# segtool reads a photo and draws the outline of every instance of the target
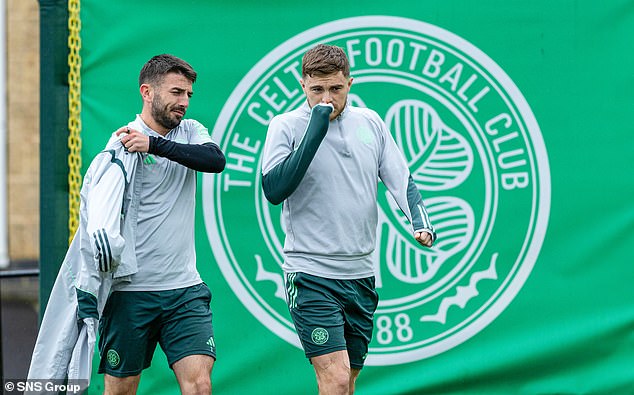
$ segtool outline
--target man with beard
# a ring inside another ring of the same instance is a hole
[[[114,281],[103,311],[99,326],[100,373],[104,373],[105,394],[136,393],[142,370],[149,366],[158,342],[176,376],[182,394],[211,394],[211,372],[215,359],[215,348],[210,307],[211,293],[197,271],[194,238],[196,171],[219,173],[225,168],[225,157],[201,123],[184,117],[193,93],[192,87],[197,75],[188,63],[174,56],[164,54],[153,57],[142,68],[139,78],[140,92],[143,102],[142,110],[135,120],[114,132],[127,152],[141,155],[137,166],[143,166],[134,186],[138,190],[135,237],[124,241],[127,246],[134,246],[134,256],[138,270],[124,281]],[[98,252],[103,253],[109,249],[110,240],[95,237]],[[100,270],[114,270],[118,262],[107,263]],[[82,301],[91,298],[78,290],[81,311]]]

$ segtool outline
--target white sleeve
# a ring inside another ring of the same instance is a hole
[[[287,158],[290,153],[294,151],[294,140],[291,134],[291,127],[276,116],[269,124],[262,155],[262,174],[265,175],[273,168]]]
[[[385,124],[381,121],[381,133],[384,138],[384,143],[379,162],[379,176],[383,182],[401,210],[406,216],[411,223],[413,231],[428,231],[435,240],[435,232],[430,220],[419,191],[413,181],[406,161],[404,157],[390,133]]]
[[[136,154],[130,153],[122,153],[122,150],[111,150],[100,153],[105,156],[101,158],[101,167],[92,180],[86,200],[87,225],[86,230],[92,246],[94,262],[97,269],[102,272],[111,272],[119,264],[125,241],[122,235],[122,208],[124,195],[129,177],[128,172],[131,168],[130,164]]]
[[[190,119],[188,123],[188,134],[189,144],[199,144],[212,143],[213,141],[210,135],[208,129],[204,125],[199,122],[195,120]]]

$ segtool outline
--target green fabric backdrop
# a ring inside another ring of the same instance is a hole
[[[144,62],[157,53],[172,53],[189,61],[200,74],[187,116],[205,123],[229,157],[229,167],[222,176],[199,176],[197,231],[198,268],[213,292],[214,328],[219,357],[212,376],[215,394],[316,394],[313,372],[297,345],[280,295],[279,244],[282,239],[278,208],[264,204],[259,189],[259,157],[269,115],[285,111],[302,101],[294,71],[303,50],[317,41],[335,43],[354,53],[354,102],[374,108],[386,120],[405,154],[428,204],[433,204],[442,244],[426,255],[408,248],[388,200],[382,198],[378,267],[381,301],[369,361],[358,382],[357,394],[634,394],[634,252],[634,176],[634,132],[630,116],[634,108],[634,4],[626,1],[536,1],[528,2],[404,1],[323,4],[280,1],[269,4],[253,1],[140,1],[130,2],[85,0],[81,2],[83,166],[102,148],[111,132],[141,111],[137,75]],[[180,393],[162,352],[157,351],[152,366],[142,376],[140,394]],[[103,378],[95,373],[90,393],[101,393]]]

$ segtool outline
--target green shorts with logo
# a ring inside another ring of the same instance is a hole
[[[375,277],[349,280],[328,279],[297,272],[286,274],[286,295],[290,313],[306,355],[308,359],[340,350],[347,350],[352,368],[361,369],[368,351],[368,347],[373,331],[373,316],[378,304],[378,295],[375,289]]]
[[[106,303],[99,325],[99,348],[101,359],[98,372],[117,377],[137,376],[144,369],[149,367],[157,344],[159,344],[167,357],[170,367],[179,360],[190,355],[207,355],[216,358],[212,322],[212,312],[210,308],[211,292],[205,283],[189,287],[164,291],[116,291],[111,293]]]

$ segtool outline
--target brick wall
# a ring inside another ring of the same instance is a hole
[[[8,188],[7,195],[9,246],[9,260],[39,260],[39,145],[40,141],[39,130],[39,4],[37,0],[8,0],[6,4],[7,8],[7,116]]]

